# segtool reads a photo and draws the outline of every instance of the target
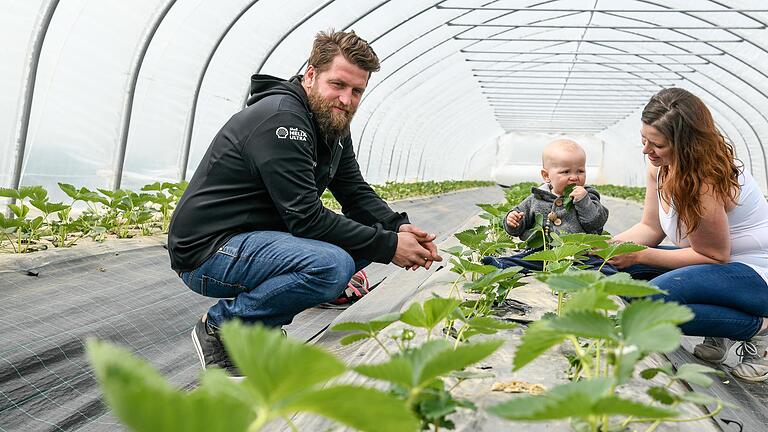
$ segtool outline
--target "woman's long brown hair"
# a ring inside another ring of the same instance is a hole
[[[703,211],[701,193],[705,185],[709,187],[718,200],[725,204],[736,201],[740,186],[738,180],[740,169],[736,162],[733,146],[726,140],[716,127],[712,116],[705,104],[697,97],[684,89],[676,88],[670,88],[662,90],[652,97],[644,109],[641,117],[642,122],[657,129],[667,139],[672,151],[671,164],[660,167],[658,189],[663,200],[674,207],[679,216],[678,221],[678,234],[681,238],[697,229],[701,221]],[[681,225],[686,226],[686,234],[682,235]]]

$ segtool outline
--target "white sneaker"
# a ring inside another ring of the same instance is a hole
[[[733,368],[732,374],[738,378],[749,381],[758,382],[762,382],[768,380],[768,335],[756,336],[747,341],[742,342],[736,351],[741,357],[741,362]]]

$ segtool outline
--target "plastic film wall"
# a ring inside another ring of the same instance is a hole
[[[303,71],[315,32],[331,28],[352,29],[371,43],[382,61],[382,69],[372,77],[352,125],[356,154],[364,175],[371,182],[484,178],[506,172],[516,177],[537,163],[540,144],[555,136],[573,136],[587,143],[591,177],[596,181],[629,184],[643,183],[638,114],[651,95],[663,87],[678,86],[694,92],[708,104],[719,126],[766,193],[768,184],[765,142],[768,135],[768,5],[764,1],[516,0],[482,1],[346,0],[302,1],[105,0],[25,1],[1,0],[0,5],[0,187],[42,184],[57,197],[57,181],[102,188],[135,187],[154,181],[189,178],[220,126],[244,105],[251,73],[260,72],[287,78]]]

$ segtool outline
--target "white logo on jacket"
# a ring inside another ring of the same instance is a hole
[[[278,127],[275,132],[276,136],[281,139],[286,139],[289,134],[288,129],[284,127]]]

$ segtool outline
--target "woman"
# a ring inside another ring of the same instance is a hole
[[[735,163],[733,148],[718,131],[709,110],[698,97],[683,89],[672,88],[659,91],[643,109],[641,133],[644,153],[650,161],[642,221],[615,238],[621,241],[630,241],[651,247],[643,251],[614,258],[609,262],[638,278],[647,279],[669,294],[656,297],[686,305],[693,310],[696,318],[680,327],[686,335],[705,336],[704,342],[695,347],[694,353],[697,357],[716,363],[723,363],[734,340],[746,341],[741,348],[742,361],[733,370],[734,376],[751,381],[764,381],[768,379],[768,313],[768,204],[752,176]],[[674,243],[675,247],[657,247],[665,237]]]

